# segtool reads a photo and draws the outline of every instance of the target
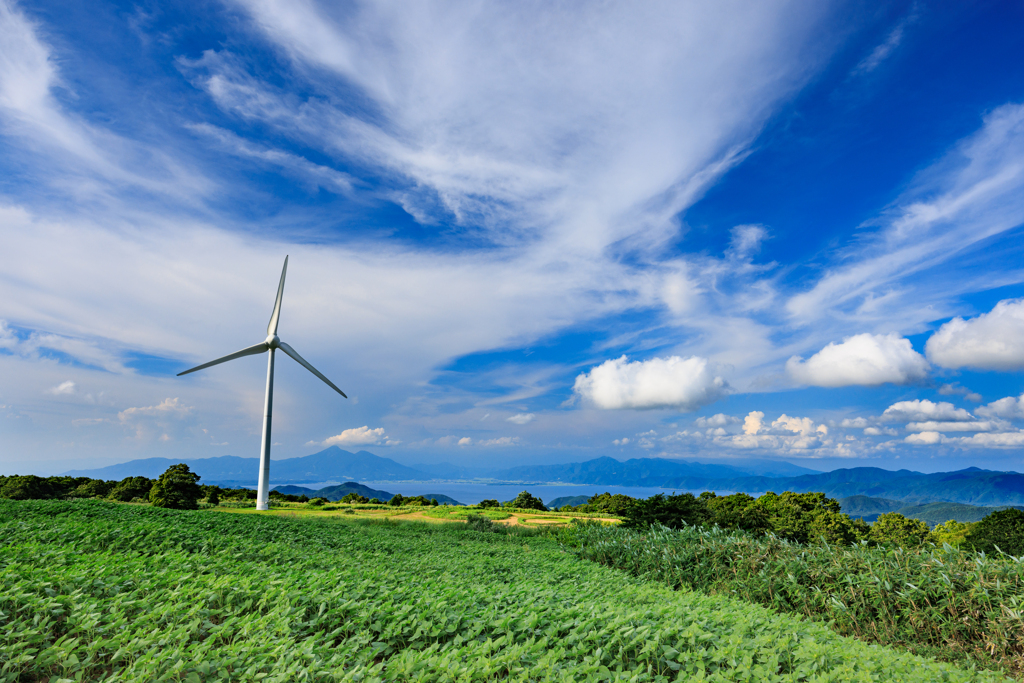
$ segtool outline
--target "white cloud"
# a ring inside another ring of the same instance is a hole
[[[701,429],[710,428],[720,428],[741,422],[739,418],[721,413],[708,417],[700,417],[695,420],[694,424]]]
[[[470,437],[463,437],[458,440],[457,445],[460,446],[470,446],[473,442]]]
[[[916,445],[933,445],[941,443],[946,440],[944,436],[938,432],[934,431],[927,431],[908,435],[904,440],[906,443]]]
[[[804,436],[808,436],[817,433],[823,435],[827,435],[829,429],[824,425],[815,425],[814,421],[809,417],[799,418],[782,414],[780,417],[772,422],[772,428],[777,427],[792,432],[798,433]]]
[[[904,421],[921,422],[933,420],[938,421],[969,421],[974,419],[972,415],[964,409],[958,408],[947,402],[935,403],[927,399],[921,400],[916,399],[909,401],[903,401],[892,404],[883,412],[882,419],[890,421]]]
[[[48,390],[48,393],[56,395],[69,395],[75,393],[75,382],[71,380],[67,380],[56,386]]]
[[[184,406],[177,397],[174,398],[166,398],[159,404],[155,406],[141,407],[130,407],[118,413],[118,418],[123,422],[142,416],[157,417],[165,416],[172,417],[181,417],[188,414],[193,410],[193,406]]]
[[[985,406],[977,408],[976,412],[980,415],[987,417],[998,417],[1008,419],[1024,419],[1024,394],[1018,397],[1006,397],[990,403]]]
[[[880,436],[884,435],[895,436],[899,433],[894,429],[890,428],[870,427],[866,427],[863,431],[864,435],[869,436]]]
[[[969,320],[957,317],[944,324],[926,342],[926,353],[932,362],[943,367],[954,369],[969,367],[987,370],[1000,370],[1007,371],[1024,369],[1024,299],[1002,300],[990,312]]]
[[[613,444],[617,446],[622,446],[626,445],[630,443],[630,439],[626,437],[621,438],[613,440]]]
[[[735,255],[741,257],[747,257],[759,251],[762,243],[768,236],[768,231],[762,225],[741,225],[733,228],[731,232],[730,250]]]
[[[871,386],[886,383],[903,384],[926,377],[929,369],[927,361],[913,349],[909,341],[895,334],[879,335],[865,333],[846,338],[841,344],[830,343],[806,361],[797,355],[787,361],[786,368],[791,377],[799,383],[824,387],[839,387],[855,385]]]
[[[649,409],[672,408],[684,411],[692,411],[725,397],[730,390],[725,380],[713,373],[706,358],[697,357],[683,358],[677,356],[630,362],[625,355],[617,359],[607,361],[576,378],[573,391],[585,400],[602,409]]]
[[[746,435],[756,435],[763,425],[762,421],[764,417],[764,413],[761,411],[751,411],[744,419],[743,430]]]
[[[960,437],[956,440],[959,445],[966,447],[995,448],[1017,448],[1024,447],[1024,431],[1012,431],[1014,432],[990,433],[982,433],[976,434],[970,437]]]
[[[998,421],[952,421],[948,422],[932,421],[926,421],[922,422],[911,422],[906,425],[907,431],[918,432],[930,431],[943,432],[988,432],[1003,429],[1009,424]]]
[[[861,416],[856,418],[846,418],[842,420],[839,426],[843,428],[865,428],[869,426],[869,421]]]
[[[869,73],[874,70],[898,47],[902,40],[905,25],[901,23],[890,32],[885,41],[875,47],[869,55],[857,65],[853,71],[854,74],[864,74]]]
[[[522,425],[529,423],[535,419],[535,413],[520,413],[511,416],[507,418],[507,421],[515,424]]]
[[[392,441],[385,434],[384,428],[376,428],[372,429],[367,426],[343,430],[340,434],[330,437],[321,442],[321,446],[330,446],[335,445],[344,447],[349,446],[375,445]]]

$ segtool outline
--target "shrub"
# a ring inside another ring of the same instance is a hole
[[[660,493],[646,499],[635,500],[626,510],[623,526],[627,528],[640,528],[655,524],[674,529],[689,525],[694,526],[704,524],[707,520],[707,511],[703,500],[699,499],[689,493],[667,496]]]
[[[316,497],[309,501],[308,505],[315,506],[322,506],[329,502],[326,498],[320,497]]]
[[[404,497],[400,494],[396,494],[388,501],[388,505],[395,506],[401,506],[404,501]]]
[[[185,463],[170,466],[159,478],[153,486],[150,492],[150,501],[155,507],[192,510],[197,509],[197,503],[202,494],[201,488],[198,484],[200,476],[190,471]]]
[[[496,508],[500,507],[500,503],[494,499],[486,499],[478,502],[478,507],[485,509],[490,508]]]
[[[928,540],[940,547],[946,543],[955,548],[959,548],[965,545],[968,532],[973,525],[972,523],[962,523],[955,520],[948,520],[947,522],[938,525],[932,530]]]
[[[207,503],[213,506],[219,505],[220,501],[219,494],[219,490],[217,487],[213,487],[209,493],[207,499]]]
[[[33,475],[16,476],[7,477],[0,491],[0,497],[16,500],[21,500],[50,498],[52,494],[52,488],[46,479]]]
[[[379,499],[375,497],[368,500],[369,504],[370,504],[380,505],[384,503]]]
[[[997,548],[1003,552],[1018,557],[1024,555],[1024,511],[1012,508],[992,513],[973,525],[967,534],[967,542],[976,550],[983,551],[988,553],[995,552]]]
[[[870,529],[870,539],[876,543],[906,547],[913,547],[920,546],[929,535],[929,528],[927,524],[917,519],[909,519],[898,513],[892,512],[880,515]]]
[[[368,503],[369,499],[355,492],[351,492],[341,498],[342,499],[338,502],[350,504],[354,503],[357,504],[361,504]]]

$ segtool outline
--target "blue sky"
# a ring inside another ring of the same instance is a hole
[[[46,474],[140,458],[259,454],[265,361],[250,357],[178,379],[175,372],[262,340],[283,258],[291,255],[280,335],[352,397],[346,402],[284,356],[277,362],[274,457],[302,456],[332,444],[375,452],[408,463],[445,461],[487,467],[612,457],[777,458],[820,469],[866,465],[934,471],[967,467],[1024,470],[1024,37],[1024,8],[1014,3],[643,3],[329,3],[246,0],[217,3],[0,2],[0,472]]]

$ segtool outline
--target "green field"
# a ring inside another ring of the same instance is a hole
[[[834,634],[824,626],[724,596],[679,591],[577,558],[548,537],[472,532],[463,524],[416,524],[343,518],[304,518],[205,511],[185,512],[93,501],[0,501],[0,681],[469,681],[473,680],[516,681],[995,681],[997,674],[969,671]]]

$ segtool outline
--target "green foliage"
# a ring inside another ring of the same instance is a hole
[[[155,481],[146,477],[128,477],[117,483],[107,495],[108,499],[124,502],[129,502],[136,499],[148,499],[149,494]]]
[[[1016,509],[1007,509],[992,513],[973,525],[967,534],[967,542],[976,550],[992,553],[998,550],[1017,557],[1024,556],[1024,511]]]
[[[526,491],[522,491],[515,499],[506,503],[505,506],[510,508],[531,510],[548,511],[544,505],[542,499],[535,497]]]
[[[181,463],[169,467],[158,479],[150,491],[150,501],[155,507],[184,510],[193,510],[198,508],[197,502],[202,495],[202,490],[198,483],[200,476],[192,472],[186,464]]]
[[[963,523],[952,519],[938,525],[932,530],[928,540],[933,543],[939,546],[947,544],[955,548],[959,548],[965,545],[967,534],[974,523]]]
[[[695,497],[689,493],[667,496],[660,493],[646,499],[638,499],[628,506],[623,526],[629,528],[644,528],[653,524],[673,528],[678,528],[705,524],[708,520],[707,508],[703,500]]]
[[[500,507],[500,503],[494,499],[486,499],[479,502],[478,505],[479,508],[496,508]]]
[[[629,507],[636,499],[623,494],[611,494],[607,492],[590,497],[585,505],[579,506],[575,509],[581,512],[602,513],[618,516],[625,515]]]
[[[308,505],[316,507],[322,506],[329,502],[326,498],[316,497],[309,501]]]
[[[383,501],[375,497],[370,499],[369,499],[368,503],[370,504],[377,505],[382,505]]]
[[[82,484],[77,487],[70,493],[70,497],[83,498],[90,498],[94,497],[101,498],[107,497],[110,492],[114,489],[118,482],[112,481],[106,481],[95,479],[90,479],[89,481]]]
[[[886,644],[903,644],[917,651],[988,663],[1020,672],[1024,659],[1024,626],[1021,609],[1024,604],[1024,562],[931,546],[914,550],[857,544],[852,546],[800,545],[772,535],[756,536],[747,533],[688,527],[677,531],[658,526],[635,530],[595,525],[577,525],[561,539],[574,545],[579,556],[678,588],[715,594],[736,595],[771,608],[831,624],[839,633]]]
[[[15,500],[44,499],[53,497],[53,491],[51,485],[43,478],[33,475],[26,475],[6,477],[2,487],[0,487],[0,497]]]
[[[368,498],[357,493],[351,492],[340,499],[340,503],[357,504],[365,504],[370,502]]]
[[[219,505],[220,501],[219,491],[218,487],[212,487],[212,488],[207,495],[207,503],[210,505],[215,506]]]
[[[823,626],[725,596],[678,592],[576,558],[549,540],[470,531],[465,525],[424,525],[315,520],[208,512],[193,513],[90,501],[0,501],[0,681],[263,681],[267,683],[357,681],[638,681],[891,681],[911,683],[997,681],[995,674],[969,671],[836,635]]]
[[[756,505],[756,499],[746,493],[737,493],[732,495],[719,497],[713,492],[704,492],[700,497],[704,502],[708,512],[708,522],[723,529],[741,529],[754,532],[762,532],[769,529],[768,519],[762,508]]]
[[[926,523],[915,519],[909,519],[896,512],[881,514],[870,528],[870,539],[876,543],[906,547],[913,547],[920,546],[929,535],[929,528]]]
[[[393,506],[399,506],[403,505],[404,497],[400,494],[396,494],[388,501],[388,505]]]

